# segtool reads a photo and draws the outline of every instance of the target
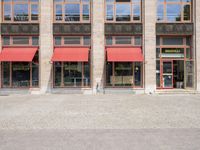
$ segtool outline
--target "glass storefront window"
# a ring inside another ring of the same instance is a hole
[[[4,62],[2,63],[3,75],[3,80],[2,78],[3,82],[3,86],[5,87],[9,87],[10,85],[10,63],[8,62]]]
[[[106,69],[106,85],[108,86],[125,87],[129,87],[133,86],[138,87],[142,87],[143,81],[143,63],[135,62],[134,63],[130,62],[107,62]]]
[[[89,87],[90,85],[90,63],[88,62],[55,62],[54,65],[54,87]]]

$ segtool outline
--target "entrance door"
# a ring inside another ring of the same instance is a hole
[[[162,64],[162,84],[163,88],[173,88],[173,61],[163,61]]]

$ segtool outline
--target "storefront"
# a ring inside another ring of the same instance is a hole
[[[54,53],[52,57],[53,67],[53,87],[57,88],[62,87],[90,87],[90,37],[88,36],[75,36],[77,37],[61,36],[63,37],[56,36],[54,39],[54,43],[55,47],[54,49]]]
[[[1,68],[2,72],[1,77],[2,88],[28,88],[39,87],[39,54],[38,37],[26,36],[4,36],[6,37],[2,37],[2,43],[3,47],[2,50],[0,54]]]
[[[110,37],[106,37],[106,87],[123,87],[138,88],[142,88],[143,86],[143,63],[144,59],[142,51],[142,47],[141,44],[142,44],[140,36],[114,36]]]
[[[157,40],[156,59],[157,57],[156,64],[156,68],[157,88],[160,89],[183,89],[194,88],[194,55],[192,45],[192,39],[190,36],[180,37],[165,37],[159,36],[158,38],[157,36]]]

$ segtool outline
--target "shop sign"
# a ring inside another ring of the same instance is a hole
[[[165,57],[166,59],[166,57],[171,58],[184,58],[184,49],[180,48],[178,49],[162,49],[162,52],[161,57]]]

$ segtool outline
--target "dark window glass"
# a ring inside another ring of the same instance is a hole
[[[170,37],[166,37],[168,38],[163,38],[163,45],[183,45],[183,38],[182,37],[178,38],[174,37],[176,38]]]
[[[157,87],[160,87],[160,61],[156,61],[156,83]]]
[[[83,44],[86,45],[90,45],[91,41],[90,36],[84,36],[83,39]]]
[[[113,68],[112,70],[113,66],[111,62],[107,62],[106,69],[106,82],[107,86],[112,86],[110,85],[114,84],[114,83]]]
[[[82,63],[78,62],[79,63],[75,62],[70,62],[72,63],[64,63],[64,69],[63,67],[64,77],[64,85],[67,86],[72,86],[76,87],[77,86],[81,86],[82,82]]]
[[[10,45],[10,37],[3,37],[3,45]]]
[[[113,42],[112,38],[113,40],[112,36],[107,36],[106,39],[106,45],[112,45],[113,43]]]
[[[55,45],[61,45],[61,37],[55,37]]]
[[[129,86],[133,85],[133,67],[132,63],[115,63],[114,72],[115,70],[114,85],[117,86]]]
[[[84,62],[84,75],[83,82],[84,86],[89,86],[90,84],[90,65],[87,61],[85,64]]]
[[[39,56],[38,52],[37,52],[33,59],[32,64],[32,86],[35,87],[39,86]]]
[[[8,62],[4,62],[2,63],[3,75],[3,79],[2,77],[3,81],[1,82],[3,82],[3,86],[6,87],[10,86],[10,63]]]
[[[135,37],[135,45],[142,45],[142,41],[141,37],[137,36],[139,37]]]
[[[16,45],[29,45],[29,37],[13,37],[13,44]]]
[[[116,40],[116,44],[131,44],[132,42],[131,43],[132,38],[130,37],[116,37],[115,40]]]
[[[39,41],[38,37],[32,37],[32,45],[39,45]]]
[[[30,64],[26,62],[15,62],[17,63],[12,63],[12,86],[15,87],[26,87],[30,86]]]
[[[57,86],[61,86],[61,74],[62,70],[61,72],[62,68],[61,62],[55,62],[54,65],[54,85]]]
[[[135,84],[134,82],[135,86],[142,86],[142,75],[143,77],[142,72],[142,63],[136,63],[138,62],[134,63],[134,80]]]
[[[185,5],[183,6],[184,12],[183,11],[184,15],[184,20],[186,21],[190,20],[190,13],[191,9],[190,11],[190,5]]]
[[[70,45],[70,44],[74,45],[75,44],[80,45],[81,43],[80,37],[65,37],[64,40],[64,44],[66,44]]]

